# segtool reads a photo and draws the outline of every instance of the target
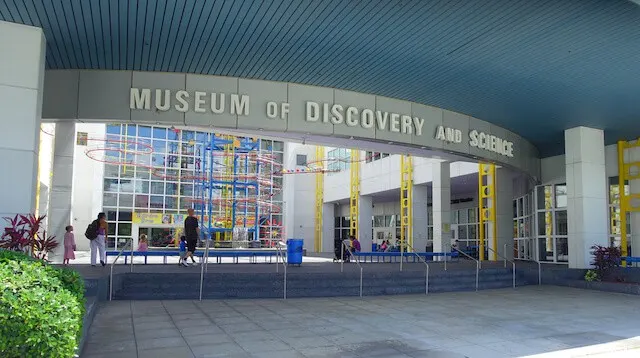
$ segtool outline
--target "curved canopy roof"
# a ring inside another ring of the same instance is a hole
[[[428,104],[468,114],[514,131],[533,142],[543,155],[563,153],[563,129],[581,125],[605,129],[607,143],[639,136],[640,92],[640,5],[626,0],[418,0],[376,1],[313,0],[235,1],[162,0],[27,0],[0,2],[0,20],[43,27],[47,41],[46,67],[50,69],[120,69],[200,73],[292,82],[332,87],[382,95]]]

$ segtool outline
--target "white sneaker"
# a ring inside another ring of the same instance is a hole
[[[189,264],[185,261],[184,260],[181,264],[186,267],[189,267]]]

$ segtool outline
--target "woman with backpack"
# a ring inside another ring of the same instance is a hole
[[[96,254],[99,253],[99,259],[102,266],[106,266],[106,254],[105,250],[107,237],[107,227],[106,214],[102,212],[98,214],[97,219],[92,222],[86,230],[85,235],[90,241],[91,259],[91,264],[94,268],[96,265]]]

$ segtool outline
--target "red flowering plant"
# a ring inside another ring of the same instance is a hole
[[[47,236],[46,230],[41,230],[42,223],[46,215],[38,217],[33,214],[23,215],[19,214],[12,218],[8,217],[3,218],[8,222],[0,239],[0,248],[15,251],[30,253],[33,257],[47,261],[46,260],[49,253],[59,246],[59,243],[55,240],[55,236]]]

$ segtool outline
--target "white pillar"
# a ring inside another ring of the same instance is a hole
[[[412,194],[413,202],[413,226],[412,230],[413,236],[413,247],[418,252],[425,252],[427,243],[428,212],[427,213],[428,203],[428,187],[425,185],[414,185]]]
[[[451,239],[451,194],[450,171],[450,162],[443,162],[441,163],[433,163],[432,168],[433,175],[432,190],[433,229],[433,252],[445,252],[449,247]]]
[[[511,260],[513,259],[513,177],[511,171],[505,168],[496,169],[496,207],[497,247],[493,247],[492,232],[490,229],[488,243],[489,247],[501,256]],[[504,250],[505,244],[507,244],[506,256]],[[503,260],[500,256],[497,261]],[[491,252],[488,257],[492,257]]]
[[[53,174],[51,184],[48,229],[49,235],[55,235],[60,244],[50,259],[57,262],[62,257],[63,251],[62,241],[64,236],[66,226],[72,224],[72,193],[74,152],[75,144],[75,123],[71,122],[61,122],[56,124],[54,144]],[[75,228],[76,235],[83,232],[84,228],[80,227]]]
[[[358,238],[360,242],[361,246],[361,251],[366,252],[371,252],[373,240],[372,239],[372,227],[373,205],[371,196],[360,196],[359,201],[358,226]]]
[[[334,244],[335,234],[334,230],[335,218],[335,204],[331,203],[323,203],[322,238],[322,244],[321,251],[325,253],[334,253]]]
[[[4,134],[0,143],[0,163],[2,163],[3,173],[0,177],[0,217],[13,216],[18,213],[23,214],[34,213],[36,209],[36,192],[38,167],[39,137],[41,117],[45,51],[45,40],[42,29],[34,27],[0,21],[0,127],[4,128]]]
[[[565,131],[565,154],[568,208],[567,214],[568,222],[569,268],[589,268],[591,260],[590,247],[596,244],[608,247],[607,198],[607,186],[605,165],[604,135],[602,130],[583,127],[576,127]]]

